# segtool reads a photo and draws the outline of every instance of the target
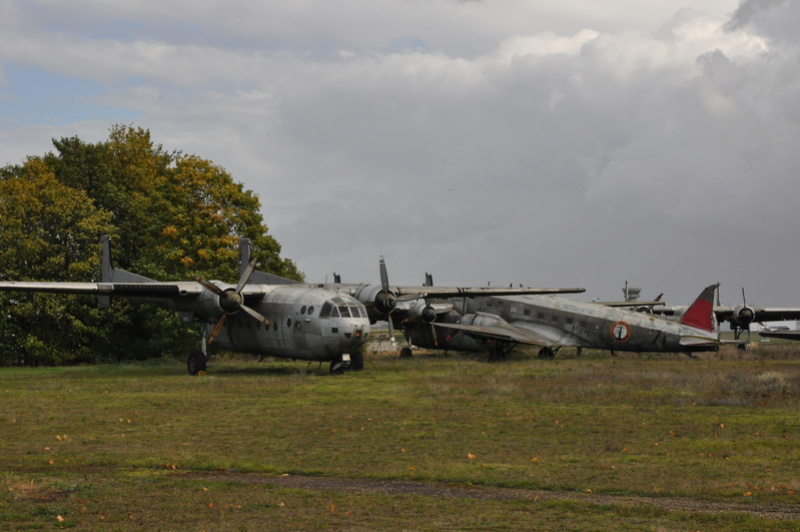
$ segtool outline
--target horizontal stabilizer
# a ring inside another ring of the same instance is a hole
[[[710,347],[718,345],[718,342],[712,340],[708,338],[701,337],[687,336],[682,336],[679,343],[682,346],[690,348],[707,346]]]

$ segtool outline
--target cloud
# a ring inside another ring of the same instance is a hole
[[[602,5],[584,2],[548,3],[427,1],[374,3],[354,1],[335,9],[326,3],[252,4],[138,2],[121,6],[84,0],[66,8],[40,1],[37,12],[8,1],[0,9],[10,17],[0,42],[0,58],[7,82],[0,95],[20,94],[27,78],[9,75],[9,65],[23,64],[102,85],[106,89],[82,98],[105,109],[103,116],[61,125],[20,117],[13,129],[0,123],[2,160],[16,163],[21,154],[41,153],[29,139],[76,134],[100,141],[116,110],[123,121],[149,128],[156,142],[215,160],[261,196],[266,222],[288,255],[315,281],[336,271],[349,280],[377,280],[377,255],[385,254],[394,281],[417,284],[429,270],[440,283],[586,285],[592,298],[614,299],[625,278],[654,292],[665,291],[670,302],[688,302],[706,285],[719,280],[733,288],[744,283],[757,301],[791,306],[796,292],[786,290],[795,256],[786,246],[796,222],[799,112],[797,50],[782,20],[796,20],[797,9],[791,3],[703,2],[704,9],[683,9],[685,2],[666,2],[657,6],[617,1]]]

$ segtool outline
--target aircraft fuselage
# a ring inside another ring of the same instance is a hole
[[[436,322],[491,326],[504,324],[528,330],[545,339],[553,346],[570,346],[621,351],[648,352],[688,352],[716,349],[717,335],[648,314],[553,296],[510,296],[452,300],[456,309],[439,318]],[[434,333],[428,324],[409,329],[412,344],[422,347],[471,351],[486,350],[486,339],[473,336],[467,331],[452,329],[448,335],[438,330]]]

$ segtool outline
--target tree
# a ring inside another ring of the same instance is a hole
[[[97,270],[98,242],[96,235],[111,232],[110,213],[96,207],[83,191],[72,188],[58,181],[52,171],[41,159],[30,158],[11,175],[7,173],[0,184],[0,279],[7,280],[34,280],[75,281],[91,279]],[[53,364],[71,361],[97,359],[93,349],[105,335],[95,303],[88,298],[27,294],[5,294],[0,296],[0,308],[4,308],[4,318],[0,323],[0,363]]]
[[[276,275],[303,280],[293,261],[280,257],[280,246],[268,233],[262,217],[258,198],[211,161],[178,152],[168,153],[152,143],[149,131],[131,126],[114,125],[106,142],[88,144],[75,137],[52,140],[57,152],[31,159],[22,166],[8,166],[2,170],[3,185],[8,186],[32,173],[48,176],[48,187],[36,186],[26,189],[34,204],[49,193],[45,189],[60,190],[65,197],[74,197],[94,212],[102,213],[104,224],[87,225],[85,235],[92,244],[91,268],[80,259],[73,268],[76,279],[86,281],[97,268],[97,243],[102,233],[114,234],[114,259],[118,266],[158,280],[188,280],[195,276],[235,281],[238,277],[238,241],[242,236],[250,239],[260,268]],[[197,338],[171,312],[115,301],[114,306],[104,313],[105,333],[91,342],[93,359],[108,357],[111,351],[116,359],[144,358],[182,353],[197,343]],[[69,238],[71,224],[76,222],[63,216],[45,224],[54,243],[49,249],[37,238],[28,243],[29,258],[24,267],[13,262],[0,262],[0,278],[9,279],[61,280],[50,267],[60,258],[68,262],[84,248],[74,249]],[[47,200],[38,211],[27,213],[28,225],[36,225],[54,214],[48,212],[53,201]],[[8,201],[7,212],[0,210],[0,226],[15,215]],[[85,327],[89,314],[78,313],[73,317]],[[26,229],[21,227],[15,234],[22,241]],[[33,267],[22,278],[25,267]],[[13,305],[7,312],[18,313]]]

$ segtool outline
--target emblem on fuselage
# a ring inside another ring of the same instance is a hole
[[[631,326],[623,321],[617,321],[611,326],[610,331],[611,336],[615,341],[620,342],[626,342],[630,338],[631,332]]]

